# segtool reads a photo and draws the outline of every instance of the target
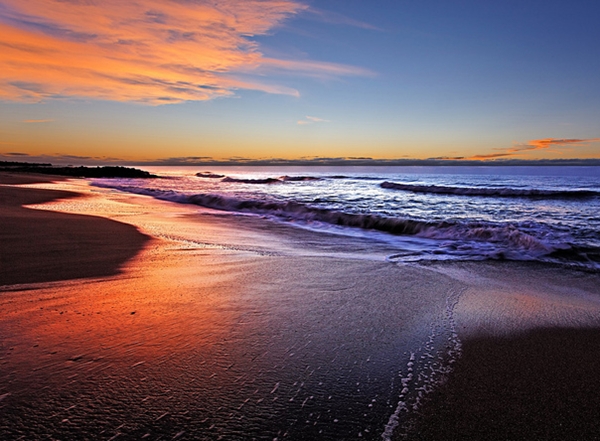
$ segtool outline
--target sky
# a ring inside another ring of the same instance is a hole
[[[296,160],[369,158],[373,160],[419,159],[480,160],[599,159],[600,151],[600,3],[587,0],[505,0],[501,1],[467,0],[129,0],[0,0],[0,160],[83,164],[126,163],[187,164],[210,161]]]

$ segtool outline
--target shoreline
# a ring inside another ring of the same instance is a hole
[[[33,204],[41,204],[63,199],[82,198],[81,194],[65,191],[36,189],[18,186],[22,184],[32,184],[49,183],[62,180],[61,178],[38,175],[21,175],[0,173],[0,188],[0,286],[7,285],[35,283],[94,277],[102,277],[118,274],[122,266],[148,244],[150,238],[140,232],[134,227],[101,217],[70,214],[30,209],[23,206]]]
[[[466,262],[441,269],[460,279],[468,278],[471,286],[462,294],[456,313],[457,326],[462,346],[462,353],[446,383],[439,386],[428,398],[408,423],[411,428],[406,436],[398,439],[417,440],[563,440],[600,439],[600,381],[596,375],[600,370],[600,278],[597,273],[533,264],[505,263],[499,266],[491,263],[477,264]]]
[[[253,430],[296,439],[309,435],[317,439],[341,439],[339,421],[352,421],[364,414],[361,427],[346,422],[347,436],[379,440],[398,401],[398,370],[404,376],[411,351],[418,347],[428,351],[427,332],[442,340],[451,334],[443,326],[448,297],[460,293],[452,318],[462,342],[462,354],[444,386],[434,388],[416,415],[399,423],[416,427],[405,438],[399,429],[391,439],[569,439],[569,433],[592,436],[600,423],[600,417],[594,414],[600,393],[598,381],[589,377],[599,370],[600,296],[597,289],[599,276],[541,265],[509,262],[466,262],[400,266],[357,251],[343,253],[347,239],[281,226],[266,229],[261,219],[229,217],[194,207],[86,187],[85,181],[72,181],[67,185],[47,185],[76,191],[80,184],[83,196],[61,200],[74,194],[41,188],[0,187],[9,212],[19,214],[14,229],[23,232],[29,221],[39,237],[48,236],[48,218],[64,226],[67,219],[81,226],[60,239],[80,243],[78,233],[103,230],[104,258],[129,246],[126,260],[121,256],[106,274],[47,283],[47,278],[22,290],[19,286],[0,292],[0,364],[3,368],[0,391],[0,435],[40,437],[45,434],[65,438],[104,433],[107,439],[120,433],[125,437],[186,437],[205,436],[211,439],[243,432],[246,417],[255,421]],[[139,238],[142,246],[132,247],[124,240],[109,242],[106,228],[117,226]],[[11,424],[30,418],[39,422],[30,427]],[[37,243],[29,240],[24,250],[35,256]],[[348,396],[352,405],[334,403],[340,396]],[[18,203],[42,204],[37,209],[23,208]],[[25,413],[33,406],[38,406],[31,416]],[[423,352],[424,360],[436,352]]]

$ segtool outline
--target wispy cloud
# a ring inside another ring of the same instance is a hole
[[[324,62],[308,60],[290,60],[267,58],[261,59],[261,66],[255,70],[261,70],[266,72],[276,70],[280,70],[313,77],[325,79],[343,76],[366,76],[375,77],[376,73],[366,68],[339,64],[335,63]]]
[[[319,20],[326,23],[350,26],[364,29],[381,31],[381,29],[373,25],[363,21],[349,17],[345,15],[336,12],[319,9],[314,7],[310,7],[306,12],[314,17]]]
[[[277,69],[293,70],[299,75],[320,77],[370,74],[367,70],[350,66],[306,60],[280,60],[264,57],[257,42],[251,37],[267,34],[283,24],[286,19],[308,8],[297,0],[155,0],[135,1],[105,0],[101,2],[78,0],[3,0],[0,4],[0,100],[35,101],[51,98],[77,97],[158,104],[195,100],[205,100],[232,95],[238,89],[252,89],[271,93],[299,95],[295,89],[251,78],[246,74]]]
[[[510,153],[525,151],[548,149],[552,147],[561,146],[568,146],[587,145],[590,143],[600,141],[600,138],[584,139],[566,139],[547,138],[531,140],[523,144],[517,144],[512,148],[507,151]]]
[[[25,123],[47,123],[52,122],[55,120],[53,119],[26,119],[28,120],[23,120],[20,122]]]
[[[156,161],[159,163],[163,163],[171,165],[175,164],[182,165],[195,164],[199,162],[211,161],[214,158],[206,156],[186,156],[182,157],[176,157],[162,158]]]
[[[472,155],[474,156],[464,158],[460,157],[452,158],[447,158],[450,159],[454,159],[461,160],[459,159],[476,160],[483,160],[490,159],[503,158],[517,156],[517,155],[509,153],[493,153],[491,154],[484,154]]]
[[[545,150],[553,148],[559,153],[562,153],[562,150],[556,147],[568,147],[585,146],[595,142],[600,142],[600,138],[580,139],[576,139],[541,138],[528,141],[524,143],[514,143],[512,147],[497,149],[498,153],[484,154],[474,155],[467,158],[450,158],[453,159],[483,160],[491,159],[521,157],[526,156],[530,151]]]
[[[306,116],[305,119],[297,120],[297,124],[301,125],[305,125],[309,124],[318,123],[330,122],[330,120],[328,120],[312,116]]]

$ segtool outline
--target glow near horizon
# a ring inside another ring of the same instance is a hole
[[[586,2],[505,2],[501,5],[482,5],[478,2],[420,2],[416,5],[383,0],[374,7],[363,1],[326,1],[236,0],[210,2],[189,0],[104,1],[100,6],[81,0],[0,0],[0,159],[81,157],[148,160],[170,157],[250,158],[365,157],[393,159],[441,157],[483,159],[600,158],[599,126],[600,116],[600,56],[596,48],[600,33],[592,18],[599,8]]]

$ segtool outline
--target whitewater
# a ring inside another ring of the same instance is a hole
[[[94,185],[153,197],[178,203],[192,204],[229,213],[264,217],[266,222],[284,222],[291,225],[343,235],[367,237],[375,243],[384,242],[396,250],[387,258],[402,262],[453,260],[505,260],[550,262],[594,270],[600,269],[600,168],[596,167],[417,167],[324,168],[276,167],[214,167],[210,169],[191,167],[155,167],[150,169],[160,177],[155,179],[94,179]]]

